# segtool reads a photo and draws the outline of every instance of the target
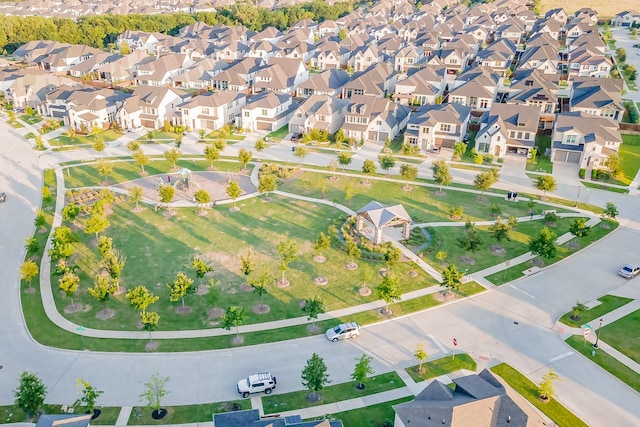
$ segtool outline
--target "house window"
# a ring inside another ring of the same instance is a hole
[[[377,120],[376,123],[377,126],[381,126],[382,124],[382,120]]]
[[[207,107],[203,107],[202,110],[202,114],[205,115],[210,115],[210,109]]]
[[[246,118],[250,117],[250,113],[249,111],[245,111],[244,113],[244,117],[248,117]]]
[[[527,140],[531,139],[530,138],[530,133],[528,132],[527,131],[524,135],[524,139]]]
[[[484,99],[480,100],[480,107],[478,107],[484,109],[488,108],[488,100]]]
[[[517,131],[517,139],[522,139],[523,135],[523,132],[519,131],[518,133]]]
[[[261,112],[262,115],[265,116],[269,113],[268,112],[267,109],[262,109]]]
[[[422,130],[423,133],[429,133],[430,129],[431,128],[425,127],[423,127]]]
[[[577,135],[566,135],[565,138],[565,143],[567,144],[571,144],[575,145],[577,142]]]
[[[446,124],[442,123],[444,124],[440,124],[440,130],[443,132],[451,132],[451,126],[450,124]]]
[[[478,150],[481,153],[488,153],[489,151],[490,144],[486,143],[479,143]]]

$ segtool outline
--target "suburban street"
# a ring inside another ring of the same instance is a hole
[[[169,395],[162,400],[166,406],[237,399],[235,383],[249,373],[269,370],[278,377],[278,393],[301,389],[300,372],[313,351],[324,357],[334,384],[349,380],[355,359],[366,353],[374,357],[375,372],[385,372],[415,364],[413,354],[417,343],[423,342],[430,357],[435,358],[450,354],[452,338],[457,338],[459,351],[470,353],[483,367],[506,361],[536,382],[551,367],[563,378],[555,386],[559,400],[591,426],[632,426],[640,424],[640,395],[565,344],[567,333],[556,324],[557,319],[578,301],[585,302],[609,293],[640,299],[640,277],[629,282],[615,274],[621,263],[638,260],[637,243],[640,239],[640,200],[637,196],[583,189],[579,194],[576,170],[558,166],[554,172],[559,181],[555,195],[574,200],[580,193],[580,201],[602,206],[610,200],[620,209],[620,228],[603,240],[542,272],[465,300],[366,327],[359,339],[332,344],[320,336],[250,347],[192,353],[115,354],[69,351],[43,347],[30,338],[21,314],[18,270],[24,256],[24,239],[33,233],[33,219],[40,202],[41,170],[64,161],[96,158],[93,150],[64,151],[44,154],[33,150],[19,134],[0,119],[0,131],[4,136],[0,144],[0,191],[7,191],[7,202],[0,205],[0,256],[3,273],[0,277],[0,333],[4,340],[0,352],[0,405],[12,404],[19,374],[25,370],[35,371],[48,387],[47,402],[70,404],[77,398],[77,379],[81,377],[105,392],[99,399],[99,405],[137,406],[144,384],[155,371],[168,378]],[[500,183],[494,187],[533,192],[530,179],[519,169],[505,164]],[[290,142],[282,142],[253,157],[293,161]],[[366,158],[376,159],[379,151],[366,147],[358,151],[350,168],[358,171]],[[303,159],[305,164],[326,166],[336,155],[312,153]],[[233,157],[242,146],[252,148],[257,135],[253,135],[242,142],[226,148],[224,155]],[[471,182],[476,172],[453,169],[454,182]],[[203,147],[186,138],[181,148],[186,153],[201,153]],[[128,154],[122,144],[113,144],[101,155],[110,156]],[[433,156],[419,167],[421,177],[431,177],[430,164]],[[167,146],[143,145],[147,154],[161,154]]]

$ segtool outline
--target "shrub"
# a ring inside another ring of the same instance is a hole
[[[593,169],[591,173],[591,178],[592,180],[596,180],[598,175],[598,171],[595,169]]]
[[[583,179],[585,178],[586,170],[585,168],[581,168],[579,171],[579,178]]]

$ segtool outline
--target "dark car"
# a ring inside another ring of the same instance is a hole
[[[6,200],[6,193],[4,192],[0,192],[0,202],[5,202]]]
[[[294,133],[291,138],[291,141],[297,141],[301,139],[302,135],[303,134],[298,133]]]

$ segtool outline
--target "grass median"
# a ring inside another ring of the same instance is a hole
[[[431,361],[423,363],[422,368],[422,372],[418,372],[419,365],[415,365],[404,369],[412,378],[415,382],[419,382],[438,377],[446,374],[464,369],[476,372],[477,364],[469,354],[461,353],[454,356],[447,356]]]
[[[577,328],[590,321],[595,320],[608,313],[634,300],[633,299],[610,295],[606,295],[597,299],[602,303],[590,309],[579,309],[576,314],[572,311],[565,314],[559,319],[561,322],[569,326]]]

